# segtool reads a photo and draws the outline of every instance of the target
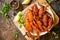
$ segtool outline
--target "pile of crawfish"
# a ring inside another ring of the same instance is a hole
[[[49,32],[49,30],[52,26],[53,22],[53,19],[50,13],[46,11],[48,9],[46,8],[48,7],[44,6],[41,5],[39,9],[35,3],[33,6],[26,11],[26,15],[25,20],[24,18],[26,25],[25,23],[25,28],[27,31],[27,33],[28,37],[29,37],[33,40],[34,40],[34,38],[32,34],[31,34],[32,32],[33,34],[34,30],[37,35],[38,36],[39,36],[41,32],[45,32],[45,31]]]

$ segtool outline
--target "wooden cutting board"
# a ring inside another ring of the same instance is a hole
[[[38,0],[36,1],[40,4],[49,5],[51,10],[52,10],[52,11],[54,15],[54,20],[55,18],[54,22],[54,26],[58,24],[59,22],[59,18],[55,12],[51,7],[46,0]],[[17,25],[17,24],[16,23],[16,25]],[[19,25],[18,24],[18,26],[19,26]],[[40,40],[40,39],[39,38],[39,40]]]

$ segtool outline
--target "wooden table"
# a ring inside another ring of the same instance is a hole
[[[9,19],[4,18],[0,13],[0,40],[21,40],[25,40],[25,38],[23,38],[22,34],[20,32],[16,27],[12,21],[14,16],[15,15],[13,15],[15,11],[12,10],[8,12],[8,13],[10,17]],[[60,40],[60,36],[58,39],[55,39],[53,35],[49,33],[47,34],[43,36],[42,35],[40,39],[43,40]],[[60,2],[59,4],[60,0],[51,4],[52,6],[55,10],[59,16],[60,18]],[[1,10],[3,5],[5,2],[8,3],[12,0],[0,0],[0,10]],[[17,39],[15,38],[14,38],[13,34],[14,32],[18,32],[19,36]],[[24,5],[25,7],[24,8],[28,6],[29,5]],[[34,2],[36,0],[31,1]],[[22,2],[21,0],[20,3]],[[57,6],[57,4],[58,4],[58,5]]]

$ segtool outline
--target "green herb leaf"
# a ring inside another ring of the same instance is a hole
[[[23,15],[21,14],[19,14],[20,20],[20,28],[22,28],[25,24],[25,22],[23,20]]]
[[[51,3],[55,0],[46,0],[50,3]]]
[[[18,38],[19,35],[18,32],[15,32],[13,36],[16,38]]]
[[[21,17],[24,15],[20,14],[18,15]]]
[[[59,38],[58,34],[57,33],[53,31],[52,34],[53,34],[55,38]]]
[[[59,38],[58,34],[57,36],[56,34],[55,38]]]
[[[52,33],[54,36],[57,35],[54,31]]]
[[[23,26],[23,24],[20,24],[20,28],[24,27]]]
[[[23,20],[22,22],[19,23],[24,24]]]

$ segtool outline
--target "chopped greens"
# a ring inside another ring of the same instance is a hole
[[[46,0],[50,3],[51,3],[55,0]]]
[[[24,27],[23,26],[23,24],[20,24],[20,28]]]
[[[60,36],[59,37],[60,33],[60,23],[58,24],[52,28],[51,32],[52,34],[55,38],[59,38]]]
[[[56,34],[55,38],[59,38],[58,34],[57,36]]]
[[[18,38],[19,35],[18,32],[16,32],[12,35],[16,38]]]
[[[52,34],[55,35],[57,34],[53,31]]]
[[[7,18],[8,18],[8,14],[7,13],[10,9],[10,5],[6,3],[3,5],[3,6],[2,10],[0,12],[1,14]]]
[[[53,31],[52,33],[56,39],[57,37],[58,39],[58,34],[57,33]]]
[[[23,15],[21,14],[19,14],[20,20],[20,28],[22,28],[25,24],[25,22],[23,20]]]
[[[50,3],[52,3],[58,1],[56,0],[46,0]]]
[[[20,14],[18,15],[21,17],[24,15]]]

